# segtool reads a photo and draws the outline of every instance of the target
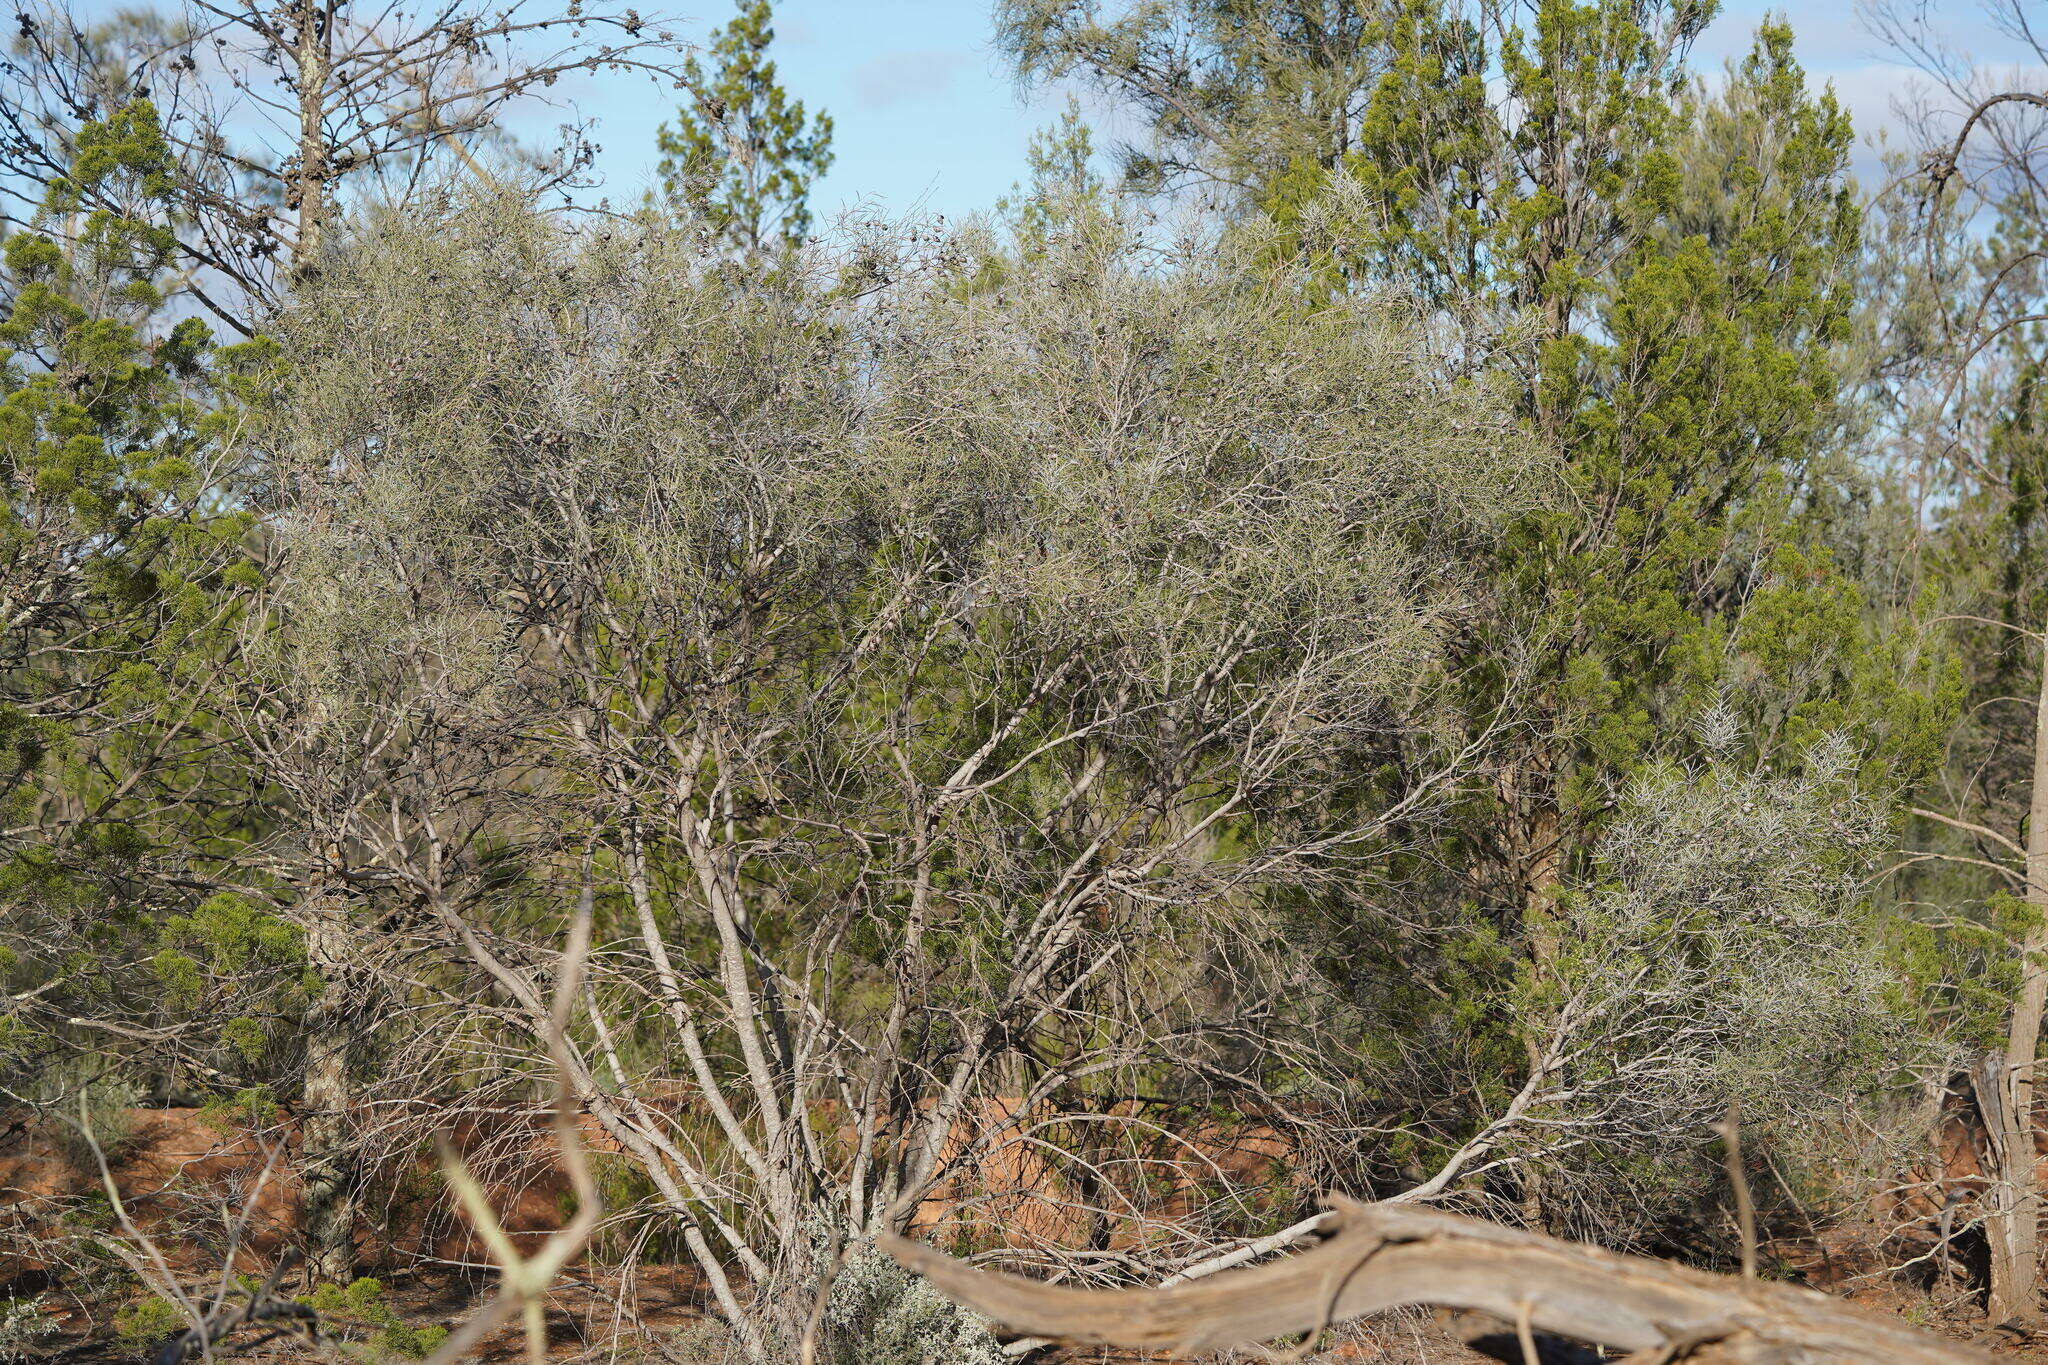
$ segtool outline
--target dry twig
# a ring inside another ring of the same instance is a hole
[[[452,1365],[518,1310],[524,1317],[528,1358],[532,1365],[543,1365],[547,1358],[544,1316],[545,1296],[562,1269],[584,1249],[601,1215],[601,1203],[578,1126],[567,1034],[569,1019],[578,998],[590,944],[593,892],[587,878],[555,983],[547,1040],[557,1079],[553,1125],[562,1160],[576,1198],[576,1214],[531,1256],[520,1255],[474,1176],[444,1140],[439,1144],[444,1172],[502,1272],[500,1293],[453,1333],[429,1359],[428,1365]]]

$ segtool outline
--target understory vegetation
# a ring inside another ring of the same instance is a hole
[[[1906,1285],[1929,1320],[2042,1328],[2034,1083],[2048,983],[2048,390],[2043,390],[2042,97],[2034,0],[1993,0],[2008,52],[1951,53],[1912,7],[1867,9],[1865,25],[1929,83],[1874,179],[1840,99],[1800,67],[1789,22],[1769,17],[1720,70],[1696,58],[1712,0],[1000,0],[990,22],[1016,77],[1087,94],[1031,147],[1025,184],[965,221],[821,215],[835,125],[779,85],[767,0],[750,0],[701,47],[624,8],[323,7],[296,0],[107,15],[36,3],[0,71],[0,602],[0,1362],[95,1342],[139,1359],[232,1294],[360,1359],[431,1358],[462,1346],[419,1285],[481,1295],[485,1272],[587,1214],[585,1349],[610,1358],[983,1365],[1014,1358],[988,1326],[873,1249],[883,1231],[1068,1285],[1154,1285],[1312,1215],[1320,1192],[1408,1200],[1711,1268]],[[584,132],[546,148],[516,139],[509,113],[557,82],[643,98],[648,75],[681,92],[649,194],[594,209]],[[504,1213],[503,1245],[462,1210],[470,1180]]]

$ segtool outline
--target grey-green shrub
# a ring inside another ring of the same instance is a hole
[[[910,1273],[868,1245],[852,1254],[832,1284],[825,1313],[822,1358],[829,1365],[1006,1365],[1007,1359],[985,1320],[945,1298],[924,1279]]]
[[[43,1312],[40,1295],[29,1299],[8,1298],[0,1309],[0,1365],[18,1365],[32,1358],[39,1343],[56,1334],[60,1329],[58,1324]]]

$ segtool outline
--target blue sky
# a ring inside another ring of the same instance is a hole
[[[819,220],[857,206],[877,206],[894,216],[923,210],[955,216],[988,206],[1021,176],[1025,146],[1034,129],[1055,119],[1065,97],[1056,93],[1020,94],[991,47],[990,5],[983,0],[783,0],[775,6],[777,37],[773,52],[784,86],[808,108],[825,108],[835,119],[835,164],[813,199]],[[633,200],[651,181],[656,130],[673,112],[673,100],[642,81],[613,76],[608,84],[569,93],[580,115],[598,118],[604,191],[615,200]],[[732,14],[731,0],[686,0],[681,13],[700,17],[667,26],[698,41]]]
[[[1024,150],[1032,131],[1053,121],[1066,98],[1062,91],[1019,92],[991,45],[990,6],[983,0],[782,0],[776,6],[778,36],[775,53],[785,85],[809,106],[829,109],[835,120],[837,161],[813,200],[821,222],[842,210],[865,206],[895,216],[924,212],[956,216],[986,208],[1022,176]],[[1910,75],[1884,57],[1859,20],[1853,0],[1815,0],[1791,12],[1799,54],[1814,79],[1832,81],[1866,137],[1881,130]],[[580,115],[599,120],[601,192],[615,200],[633,200],[650,181],[656,128],[672,113],[672,98],[642,82],[616,78],[566,93]],[[1734,0],[1710,29],[1697,55],[1706,68],[1745,48],[1757,21],[1780,6]],[[1928,20],[1953,44],[1975,52],[1997,52],[1974,0],[1919,0]],[[730,15],[730,0],[696,0],[673,28],[699,39]],[[1876,174],[1876,155],[1868,150],[1858,159],[1861,173]]]

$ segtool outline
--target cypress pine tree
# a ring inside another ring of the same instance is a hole
[[[767,55],[774,38],[770,0],[741,0],[736,16],[715,34],[710,50],[713,66],[709,76],[694,55],[687,64],[684,79],[697,96],[694,105],[679,108],[676,126],[658,131],[659,171],[666,193],[701,217],[745,254],[800,242],[812,226],[808,195],[832,163],[832,121],[827,113],[808,114],[801,101],[792,101],[779,82],[775,63]]]
[[[261,577],[248,552],[253,516],[237,505],[247,468],[240,435],[271,361],[267,343],[220,348],[202,321],[176,318],[167,298],[167,265],[174,256],[171,153],[150,103],[136,100],[73,131],[69,172],[54,179],[33,220],[0,248],[7,296],[0,335],[0,813],[0,990],[37,986],[0,1025],[0,1074],[8,1091],[74,1107],[72,1059],[123,1050],[120,1084],[181,1092],[195,1080],[257,1084],[270,1037],[255,1012],[277,1019],[296,983],[297,947],[285,926],[223,888],[217,839],[245,815],[200,776],[212,745],[205,688],[236,627],[241,598]]]

